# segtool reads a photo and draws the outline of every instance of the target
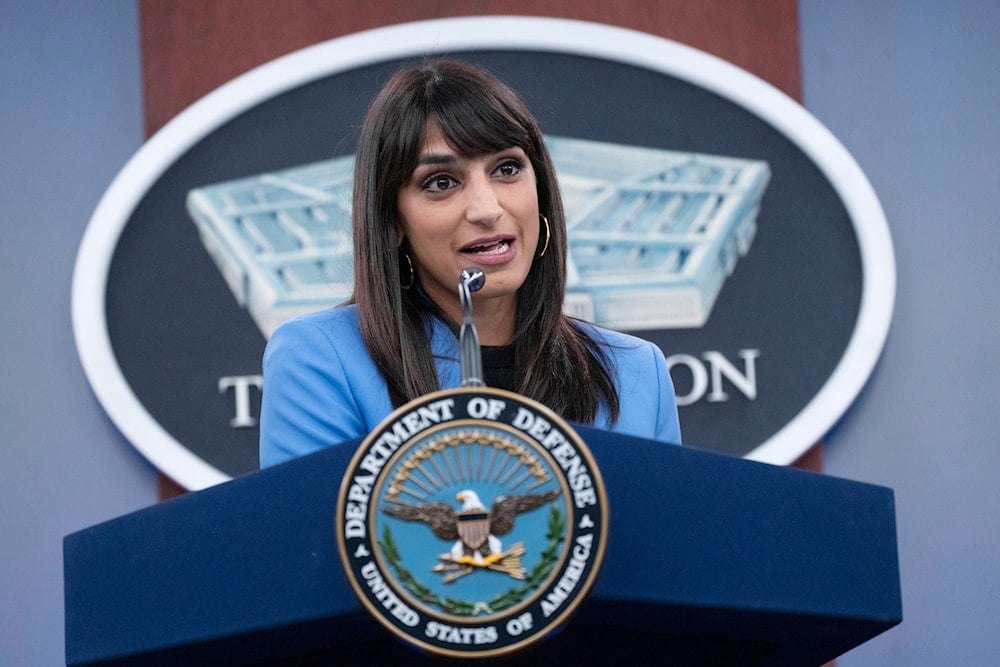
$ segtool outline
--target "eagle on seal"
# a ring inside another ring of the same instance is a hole
[[[457,513],[447,502],[438,502],[418,504],[399,503],[382,508],[387,515],[406,521],[420,521],[426,523],[439,539],[454,541],[450,554],[456,562],[464,556],[481,565],[490,556],[498,557],[502,552],[502,543],[496,536],[508,534],[513,528],[516,516],[535,509],[555,499],[559,494],[558,490],[537,494],[513,495],[501,495],[496,498],[491,509],[487,510],[474,490],[466,489],[457,493],[457,500],[462,503],[462,508]]]

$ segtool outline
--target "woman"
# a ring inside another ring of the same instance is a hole
[[[487,385],[521,393],[543,403],[567,419],[642,437],[680,443],[674,391],[662,352],[650,343],[571,319],[562,313],[566,276],[566,225],[554,170],[535,118],[513,91],[485,71],[460,61],[440,61],[399,71],[376,97],[363,124],[356,158],[353,206],[355,288],[347,305],[287,321],[270,338],[265,355],[260,451],[262,467],[367,434],[398,406],[432,391],[460,385],[457,331],[462,313],[457,288],[460,271],[471,265],[483,269],[485,286],[473,295],[475,323],[483,348],[484,373]]]

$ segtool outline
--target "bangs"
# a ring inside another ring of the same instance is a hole
[[[510,92],[510,99],[504,99],[508,91],[476,85],[479,81],[466,81],[450,78],[435,80],[426,90],[426,119],[437,122],[443,134],[455,150],[464,157],[474,157],[507,149],[515,146],[523,149],[532,158],[536,152],[533,138],[523,113],[519,113],[517,98]]]

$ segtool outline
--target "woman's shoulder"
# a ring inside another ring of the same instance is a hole
[[[352,306],[343,306],[296,316],[282,323],[268,339],[263,357],[264,383],[277,377],[292,377],[296,383],[303,383],[303,375],[315,374],[323,378],[322,382],[331,385],[347,385],[378,373],[363,341],[357,319],[356,308]]]
[[[357,309],[355,305],[346,305],[321,310],[298,315],[282,322],[272,334],[271,339],[307,338],[320,335],[336,340],[348,335],[360,335],[360,328]]]
[[[618,432],[650,439],[679,444],[681,439],[674,388],[666,358],[660,347],[650,341],[620,332],[606,329],[587,323],[580,323],[581,328],[603,351],[608,368],[614,378],[618,389],[621,409],[618,420],[609,427]],[[610,428],[598,420],[597,425],[602,428]]]
[[[582,320],[574,320],[575,325],[593,341],[604,348],[606,352],[614,356],[624,355],[628,356],[637,354],[644,355],[659,349],[655,344],[644,339],[618,331],[604,328]]]

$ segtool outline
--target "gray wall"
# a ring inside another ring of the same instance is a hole
[[[70,291],[73,263],[86,223],[106,187],[143,140],[137,11],[134,2],[31,2],[0,0],[0,300],[3,322],[0,331],[0,443],[4,457],[0,469],[0,666],[38,666],[63,664],[62,536],[87,526],[156,502],[156,474],[120,435],[105,416],[88,385],[75,350],[70,318]]]
[[[1000,128],[1000,3],[993,1],[800,0],[805,106],[841,140],[864,169],[883,203],[893,236],[898,266],[897,305],[886,350],[865,392],[828,441],[825,466],[829,473],[895,488],[904,611],[903,624],[838,661],[838,665],[996,665],[1000,649],[1000,459],[996,386],[1000,364],[997,252],[1000,247]]]
[[[905,623],[842,658],[838,665],[987,665],[1000,653],[1000,569],[997,564],[1000,543],[1000,450],[993,435],[997,402],[989,384],[998,374],[997,344],[987,338],[1000,324],[996,305],[997,265],[990,256],[1000,245],[1000,171],[992,162],[1000,152],[1000,133],[992,117],[1000,106],[1000,12],[995,2],[839,2],[800,0],[806,106],[842,140],[869,176],[881,198],[893,232],[899,271],[897,310],[885,354],[865,392],[828,441],[826,456],[829,473],[896,488]],[[0,296],[6,326],[0,327],[0,444],[5,454],[0,481],[0,665],[53,665],[63,662],[61,539],[65,534],[156,502],[155,472],[124,441],[100,409],[82,374],[72,339],[69,304],[72,263],[88,218],[115,174],[142,142],[137,9],[129,2],[0,2]]]

